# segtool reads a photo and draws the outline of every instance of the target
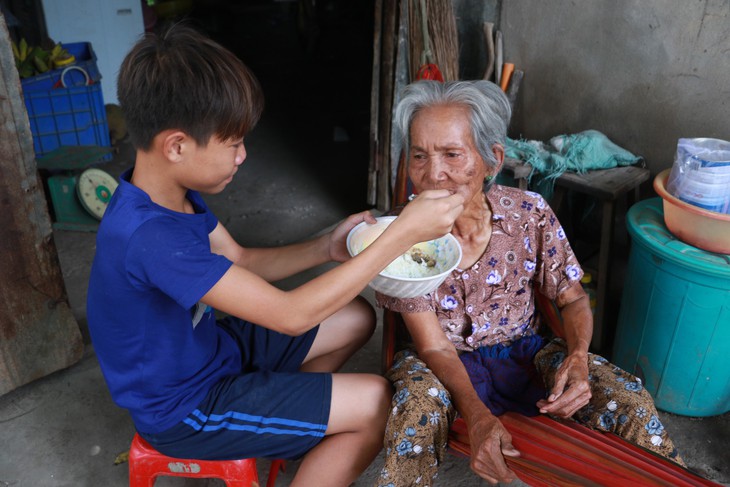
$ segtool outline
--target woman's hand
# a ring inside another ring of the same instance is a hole
[[[329,255],[331,260],[337,262],[343,262],[351,258],[347,250],[346,245],[347,236],[353,227],[362,222],[366,222],[370,224],[377,223],[375,218],[369,211],[365,211],[350,216],[341,222],[329,235]]]
[[[471,447],[471,460],[470,465],[473,471],[492,484],[511,482],[517,478],[515,473],[508,467],[505,461],[505,456],[516,457],[520,456],[520,452],[513,447],[511,434],[504,427],[498,418],[490,414],[485,414],[469,426],[469,436]]]
[[[580,283],[577,282],[557,297],[563,320],[563,329],[568,350],[568,354],[556,372],[554,385],[547,400],[541,400],[536,403],[541,412],[564,418],[569,418],[588,403],[591,397],[587,361],[589,344],[591,340],[593,317],[590,308],[588,298]]]
[[[463,364],[459,359],[456,349],[443,332],[437,316],[432,310],[414,313],[402,313],[405,323],[413,340],[417,353],[449,392],[455,408],[466,422],[471,446],[471,468],[475,473],[492,483],[513,481],[517,476],[506,465],[504,455],[516,457],[521,454],[513,447],[511,435],[504,427],[497,417],[493,415],[477,395]]]
[[[588,403],[591,397],[588,375],[587,355],[583,353],[574,353],[567,356],[556,373],[554,385],[548,398],[537,402],[537,406],[541,413],[551,414],[563,418],[569,418]]]

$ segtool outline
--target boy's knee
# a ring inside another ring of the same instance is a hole
[[[376,313],[374,308],[366,299],[361,296],[357,296],[353,301],[353,305],[357,314],[362,322],[366,325],[366,327],[374,331],[376,324]]]
[[[385,377],[381,376],[377,376],[379,384],[378,391],[378,399],[382,402],[384,410],[389,410],[394,392],[393,386]]]
[[[374,334],[376,327],[376,316],[375,311],[368,301],[359,296],[352,301],[348,307],[347,321],[353,338],[365,341],[369,340]]]
[[[393,393],[393,389],[389,381],[381,376],[373,375],[368,377],[368,390],[365,396],[369,398],[374,406],[372,409],[372,420],[384,423],[391,406],[391,400]]]

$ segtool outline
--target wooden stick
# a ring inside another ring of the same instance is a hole
[[[368,174],[368,184],[366,198],[367,203],[373,206],[377,204],[377,187],[378,183],[377,176],[379,167],[380,109],[380,93],[381,75],[380,66],[382,38],[383,6],[383,0],[375,0],[373,40],[373,57],[371,87],[370,120],[370,150]]]
[[[497,30],[495,33],[495,77],[494,81],[496,84],[500,84],[502,75],[503,53],[503,36],[501,31]]]
[[[494,72],[495,54],[494,37],[493,30],[494,24],[490,22],[484,22],[483,28],[487,52],[487,60],[485,72],[483,76],[483,80],[490,80]]]
[[[512,108],[514,110],[516,101],[520,87],[522,81],[524,76],[524,71],[517,69],[515,69],[511,77],[509,84],[507,88],[506,94]]]
[[[512,63],[504,63],[503,66],[500,86],[503,91],[506,92],[512,75],[516,66]]]

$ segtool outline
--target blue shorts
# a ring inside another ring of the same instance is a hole
[[[298,459],[323,439],[329,417],[332,388],[332,375],[327,373],[304,373],[298,371],[317,334],[319,326],[298,337],[288,336],[229,316],[217,323],[237,341],[241,351],[242,365],[240,374],[223,379],[210,390],[204,401],[179,424],[159,434],[138,433],[159,451],[169,456],[205,460],[222,460],[246,458]]]

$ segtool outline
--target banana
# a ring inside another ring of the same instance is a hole
[[[37,56],[36,55],[33,59],[35,66],[39,73],[44,73],[48,71],[49,69],[48,65],[41,58]]]
[[[46,63],[49,59],[50,56],[49,51],[47,51],[41,47],[36,47],[33,52],[33,56],[36,58],[39,58]]]
[[[20,78],[27,78],[33,76],[34,72],[33,67],[25,63],[20,65],[18,69]]]
[[[23,37],[19,43],[11,42],[16,65],[21,78],[25,78],[48,72],[49,70],[66,66],[75,62],[75,57],[64,48],[60,42],[55,44],[49,51],[40,46],[30,46]]]
[[[53,59],[53,64],[55,68],[58,68],[66,66],[71,64],[75,62],[76,61],[75,56],[68,54],[67,53],[66,57],[61,57],[54,60]]]
[[[50,59],[53,60],[57,58],[61,53],[62,51],[62,47],[60,43],[57,43],[53,48],[50,54]]]
[[[23,38],[22,38],[19,45],[19,58],[21,62],[25,61],[26,58],[28,53],[28,46],[27,41]]]
[[[63,47],[59,42],[53,48],[51,52],[49,57],[49,61],[53,66],[57,68],[62,67],[75,62],[75,57],[69,53],[67,49]]]

